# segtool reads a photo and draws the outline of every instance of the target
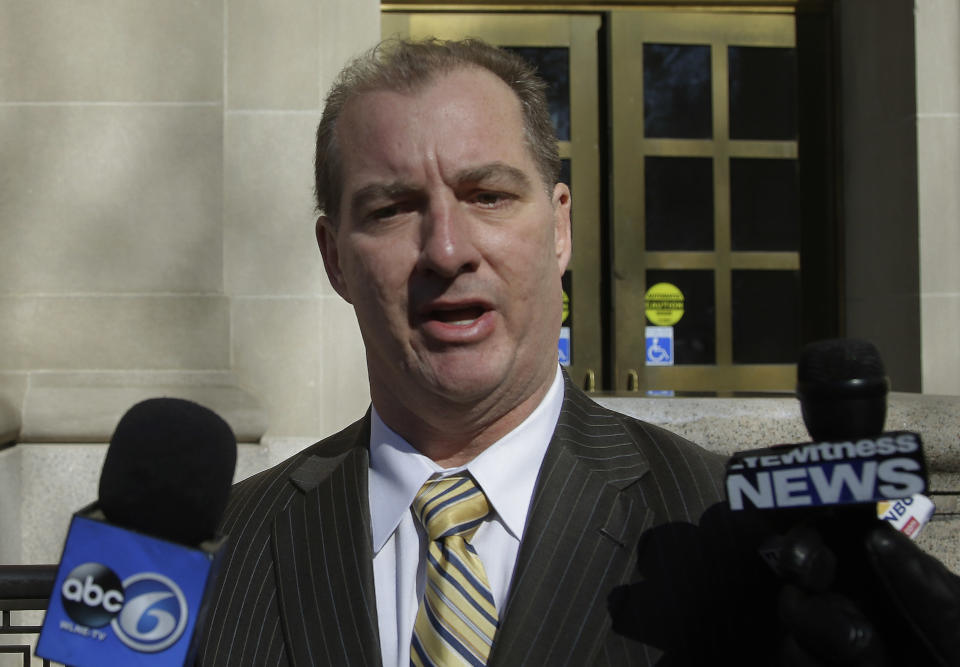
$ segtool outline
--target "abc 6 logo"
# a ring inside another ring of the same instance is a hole
[[[135,574],[122,581],[110,568],[98,563],[90,562],[78,566],[71,571],[61,587],[61,601],[68,616],[79,625],[96,628],[110,624],[119,639],[130,648],[143,652],[158,652],[174,644],[182,635],[187,625],[188,611],[185,597],[175,582],[161,574],[149,572]]]

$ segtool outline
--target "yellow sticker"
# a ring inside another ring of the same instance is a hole
[[[569,297],[565,290],[562,290],[562,322],[566,321],[569,315]]]
[[[673,326],[681,319],[684,313],[684,297],[682,292],[673,284],[662,282],[650,287],[646,292],[645,301],[646,316],[653,325],[660,326]]]

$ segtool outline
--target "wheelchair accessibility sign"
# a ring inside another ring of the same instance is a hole
[[[646,342],[646,365],[651,366],[670,366],[674,365],[674,347],[673,326],[648,326],[645,328]]]

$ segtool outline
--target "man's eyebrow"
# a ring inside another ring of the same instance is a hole
[[[356,210],[362,208],[371,201],[376,200],[385,200],[389,201],[399,198],[405,197],[421,191],[413,185],[398,181],[389,183],[372,183],[361,188],[354,193],[351,198],[351,209]]]
[[[505,182],[520,188],[527,189],[531,187],[531,180],[522,170],[501,162],[494,162],[478,166],[466,168],[456,173],[455,178],[456,183],[463,184],[472,184],[488,182]],[[350,198],[351,208],[357,211],[375,200],[392,201],[399,198],[404,198],[422,193],[422,188],[403,181],[395,181],[387,183],[372,183],[358,189]]]
[[[501,162],[494,162],[474,167],[467,168],[457,173],[456,178],[457,183],[481,183],[489,181],[503,181],[528,190],[532,185],[529,177],[520,169]]]

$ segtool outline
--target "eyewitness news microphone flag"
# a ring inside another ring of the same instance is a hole
[[[729,505],[732,510],[757,509],[764,510],[874,504],[875,514],[912,538],[932,516],[933,504],[924,494],[927,490],[927,477],[920,435],[907,431],[883,433],[889,385],[878,350],[868,341],[853,339],[829,339],[808,344],[802,351],[798,366],[797,391],[804,423],[815,442],[779,445],[773,447],[735,453],[728,462],[726,484]],[[855,521],[866,519],[869,514],[859,513]]]
[[[784,445],[735,453],[728,462],[726,480],[728,503],[732,510],[807,508],[900,500],[927,491],[927,478],[920,436],[914,432],[898,431],[854,440]]]
[[[113,435],[101,474],[98,502],[77,513],[72,520],[37,648],[37,655],[76,667],[98,667],[104,665],[177,667],[192,663],[195,650],[194,640],[205,619],[204,597],[214,579],[223,539],[214,533],[226,505],[236,461],[236,440],[230,427],[217,414],[191,401],[165,398],[148,400],[134,406],[121,419]]]

